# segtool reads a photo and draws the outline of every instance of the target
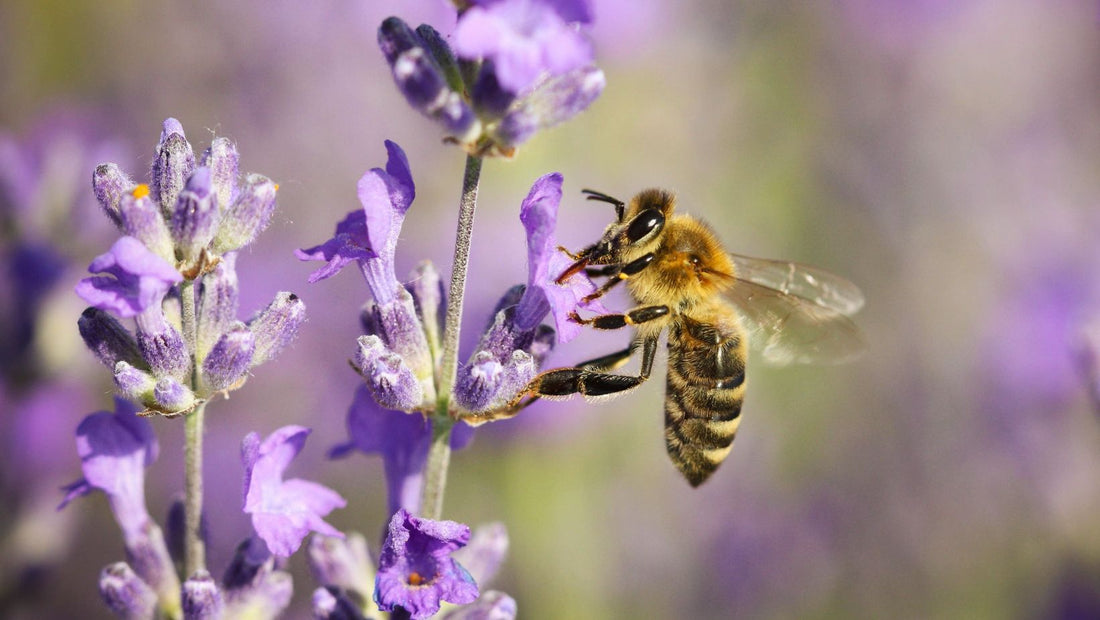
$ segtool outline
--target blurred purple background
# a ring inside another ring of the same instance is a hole
[[[445,514],[470,525],[501,519],[511,534],[511,554],[493,587],[516,597],[522,618],[1100,617],[1100,422],[1077,362],[1084,327],[1100,319],[1100,29],[1095,2],[838,0],[834,2],[595,0],[594,44],[609,86],[587,113],[530,141],[513,161],[489,161],[483,172],[464,335],[463,360],[503,290],[527,277],[519,204],[534,178],[555,169],[566,177],[557,238],[572,249],[594,240],[612,215],[609,207],[580,200],[586,186],[625,198],[653,184],[677,190],[680,206],[710,221],[733,252],[803,261],[845,275],[860,285],[869,301],[857,319],[869,341],[869,354],[849,366],[772,369],[752,360],[743,424],[730,459],[705,486],[693,491],[669,463],[662,444],[661,379],[609,404],[539,403],[514,420],[481,429],[472,447],[453,456]],[[94,164],[110,160],[144,180],[163,118],[179,117],[197,151],[221,134],[237,142],[243,171],[263,172],[281,184],[274,223],[238,261],[244,315],[264,305],[277,290],[293,290],[306,301],[309,319],[295,345],[208,412],[207,502],[211,524],[210,566],[218,574],[249,527],[241,501],[240,439],[294,422],[315,430],[290,472],[340,490],[350,505],[329,518],[337,528],[376,534],[386,515],[381,463],[363,455],[329,463],[323,453],[345,437],[344,416],[359,378],[348,368],[366,288],[354,272],[311,286],[291,250],[328,239],[336,221],[356,206],[355,182],[366,169],[385,163],[384,138],[403,145],[418,187],[398,251],[399,276],[427,257],[448,273],[464,156],[441,142],[435,126],[405,105],[374,42],[376,25],[391,14],[450,33],[455,17],[444,1],[40,2],[11,0],[0,6],[0,218],[2,367],[0,397],[0,615],[13,618],[105,616],[95,588],[99,569],[122,556],[121,540],[101,495],[54,513],[59,486],[80,476],[72,434],[82,415],[111,406],[109,374],[84,350],[74,325],[83,307],[71,290],[93,256],[106,250],[114,234],[95,204],[89,182]],[[182,487],[182,422],[155,420],[162,452],[149,477],[149,509],[159,517]],[[567,364],[622,347],[626,334],[587,335],[556,350],[550,363]],[[296,588],[294,618],[305,614],[313,584],[300,554],[290,561]],[[608,304],[627,307],[621,291]]]

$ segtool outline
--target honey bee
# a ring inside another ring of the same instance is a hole
[[[541,397],[563,397],[578,393],[590,399],[620,394],[645,382],[651,373],[660,335],[667,330],[668,364],[664,407],[666,447],[671,460],[692,486],[701,485],[727,457],[738,429],[745,390],[745,372],[750,336],[765,361],[780,365],[792,363],[834,363],[851,359],[865,348],[860,333],[849,317],[863,305],[863,295],[853,283],[823,270],[790,262],[753,258],[727,253],[709,225],[688,214],[675,212],[675,196],[663,189],[648,189],[636,195],[628,204],[598,191],[583,190],[588,199],[614,204],[617,220],[608,226],[600,240],[577,253],[568,253],[574,261],[556,280],[560,283],[580,272],[605,280],[585,301],[600,297],[624,280],[636,306],[625,313],[582,318],[574,312],[573,321],[598,329],[612,330],[630,326],[635,330],[630,346],[620,351],[567,368],[549,370],[538,374],[512,402],[516,411]],[[641,365],[638,375],[612,374],[640,349]]]

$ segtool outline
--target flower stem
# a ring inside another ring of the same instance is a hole
[[[437,393],[441,405],[439,413],[445,415],[456,373],[460,327],[470,247],[482,161],[480,157],[467,155],[462,191],[459,208],[459,218],[456,233],[456,241],[444,329],[441,375]]]
[[[201,534],[201,521],[203,498],[202,455],[203,449],[203,427],[205,403],[199,405],[186,416],[185,425],[185,520],[184,557],[185,578],[191,577],[197,570],[205,570],[205,549]]]
[[[432,441],[429,451],[425,468],[424,484],[421,496],[420,517],[437,520],[442,517],[442,508],[451,451],[450,446],[450,437],[453,424],[449,417],[437,418],[433,421],[432,432]]]
[[[203,480],[202,476],[204,415],[205,403],[201,403],[185,416],[185,483],[184,579],[188,578],[198,570],[205,570],[205,549],[201,534],[201,520],[203,501]],[[195,280],[185,280],[180,287],[182,332],[192,355],[191,387],[195,390],[198,386],[197,332],[198,326],[196,313]]]
[[[436,414],[432,420],[432,441],[425,466],[425,476],[421,499],[421,516],[432,519],[441,519],[444,493],[450,458],[450,433],[454,422],[450,415],[450,395],[456,374],[463,301],[482,161],[480,157],[468,155],[466,160],[456,233],[455,249],[444,325],[443,346],[440,375],[437,385],[437,405]]]

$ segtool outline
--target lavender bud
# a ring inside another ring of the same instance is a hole
[[[442,350],[440,336],[443,329],[443,314],[439,313],[443,306],[445,297],[444,286],[438,272],[430,261],[424,261],[417,266],[412,275],[411,281],[405,286],[412,296],[415,308],[430,348],[433,352]]]
[[[254,353],[254,336],[244,324],[238,321],[220,338],[203,362],[202,368],[205,385],[211,390],[216,391],[227,390],[243,378],[248,369]]]
[[[301,299],[291,292],[279,292],[270,305],[247,323],[255,338],[254,352],[251,364],[255,367],[271,359],[294,339],[300,326],[305,321],[305,306]]]
[[[239,166],[239,154],[234,144],[228,139],[224,137],[218,137],[213,140],[210,146],[204,151],[201,161],[201,166],[209,168],[211,172],[211,182],[213,190],[217,197],[217,204],[223,207],[231,204],[236,198],[236,184]]]
[[[116,226],[121,226],[121,221],[119,210],[119,202],[123,194],[135,185],[131,178],[126,174],[115,163],[108,163],[97,166],[93,174],[93,191],[103,211]]]
[[[482,65],[481,70],[471,92],[471,99],[475,108],[482,118],[501,118],[516,99],[515,94],[504,89],[499,82],[493,61],[487,60]]]
[[[460,372],[458,379],[455,384],[454,393],[455,402],[466,411],[475,412],[487,411],[502,382],[504,371],[503,366],[490,351],[481,350],[477,352]]]
[[[367,620],[362,610],[363,604],[355,594],[335,586],[325,586],[314,591],[312,598],[313,617],[317,620]]]
[[[461,93],[465,88],[457,58],[450,47],[439,33],[431,26],[427,24],[421,24],[415,31],[427,51],[433,60],[441,70],[450,89]]]
[[[135,574],[133,570],[124,562],[117,562],[104,568],[100,574],[99,583],[100,594],[108,607],[119,617],[129,620],[141,620],[154,617],[157,601],[157,597],[153,590]]]
[[[155,155],[151,174],[153,199],[160,205],[162,212],[167,216],[175,209],[178,195],[183,190],[186,180],[191,176],[195,166],[195,159],[192,147],[185,138],[182,126],[175,118],[169,118],[164,121],[160,140],[155,150]]]
[[[157,594],[162,606],[175,607],[179,605],[180,585],[162,530],[149,519],[138,531],[137,535],[127,537],[125,543],[127,559],[134,570]]]
[[[79,332],[86,345],[101,363],[113,369],[120,360],[133,365],[143,365],[142,358],[134,337],[120,322],[107,312],[90,306],[82,314],[78,321]]]
[[[114,378],[118,394],[124,398],[132,401],[145,403],[153,398],[153,391],[156,385],[156,379],[148,373],[135,367],[124,361],[119,361],[114,368]]]
[[[267,227],[275,210],[278,185],[265,176],[257,174],[249,174],[245,179],[240,191],[232,203],[226,203],[220,226],[214,240],[214,252],[221,253],[238,249],[250,243]]]
[[[190,354],[182,337],[178,330],[163,320],[159,325],[155,325],[156,331],[146,331],[139,328],[137,336],[137,343],[143,359],[156,377],[173,377],[181,380],[190,372],[191,362]]]
[[[250,587],[257,579],[261,571],[268,571],[273,570],[274,557],[261,539],[254,536],[243,541],[238,545],[222,579],[228,592]]]
[[[183,612],[185,620],[210,620],[223,617],[224,604],[216,583],[208,572],[200,569],[193,574],[182,586],[182,604]]]
[[[226,590],[228,613],[229,617],[243,617],[246,610],[256,617],[274,617],[289,604],[293,591],[293,586],[289,574],[275,570],[275,558],[261,539],[253,537],[240,544],[223,577]]]
[[[195,407],[196,401],[194,393],[178,381],[170,377],[165,377],[157,381],[153,391],[153,402],[145,404],[151,408],[169,415],[183,413]]]
[[[402,357],[415,374],[421,381],[424,392],[429,398],[434,398],[433,369],[433,360],[423,325],[422,325],[412,296],[405,288],[399,288],[392,301],[371,306],[373,315],[367,323],[375,329],[371,332],[380,336],[387,347]]]
[[[199,257],[201,251],[209,245],[213,238],[220,218],[216,195],[212,192],[210,168],[200,167],[195,170],[180,193],[169,223],[170,230],[178,254],[187,264],[193,264]]]
[[[359,337],[354,363],[360,369],[376,402],[383,407],[403,411],[413,411],[423,403],[424,397],[420,382],[401,356],[386,348],[381,339],[375,335]]]
[[[389,64],[392,65],[400,54],[422,44],[419,37],[404,21],[396,17],[390,17],[383,21],[379,28],[378,37],[379,46]]]
[[[462,90],[461,79],[457,74],[457,64],[448,47],[430,27],[421,29],[428,34],[432,42],[427,42],[400,19],[391,17],[383,22],[379,29],[378,38],[379,45],[389,64],[397,87],[412,107],[443,124],[448,134],[463,142],[471,142],[480,134],[481,126],[476,116],[457,91]],[[437,62],[436,55],[447,65],[445,69]]]
[[[235,270],[236,252],[231,252],[224,255],[213,271],[203,276],[199,287],[197,316],[199,339],[197,353],[200,359],[204,359],[218,339],[236,319],[239,305],[239,281]]]
[[[323,585],[334,586],[363,593],[372,591],[374,583],[374,569],[365,538],[360,533],[351,532],[344,538],[315,534],[311,539],[308,550],[309,565],[315,581]]]
[[[150,250],[170,263],[175,263],[175,254],[171,235],[159,208],[149,196],[149,187],[143,183],[121,197],[119,205],[123,232],[138,239]]]

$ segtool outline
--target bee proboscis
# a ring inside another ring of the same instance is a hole
[[[539,373],[513,401],[513,412],[541,397],[563,397],[578,393],[590,399],[620,394],[643,383],[650,376],[661,333],[667,330],[668,367],[664,408],[666,445],[670,458],[693,487],[702,484],[728,456],[739,425],[750,336],[766,362],[781,365],[791,363],[836,363],[856,357],[864,348],[861,334],[849,317],[863,305],[863,295],[853,283],[826,271],[792,262],[753,258],[727,253],[709,225],[691,215],[675,212],[675,197],[663,189],[648,189],[637,194],[628,204],[600,192],[584,190],[589,199],[614,204],[618,220],[608,226],[600,240],[571,256],[575,262],[558,277],[559,283],[581,271],[606,281],[585,300],[596,299],[624,280],[636,306],[625,313],[573,319],[597,329],[634,328],[635,333],[628,348],[574,366]],[[611,372],[625,364],[634,352],[642,351],[639,375],[622,375]]]

